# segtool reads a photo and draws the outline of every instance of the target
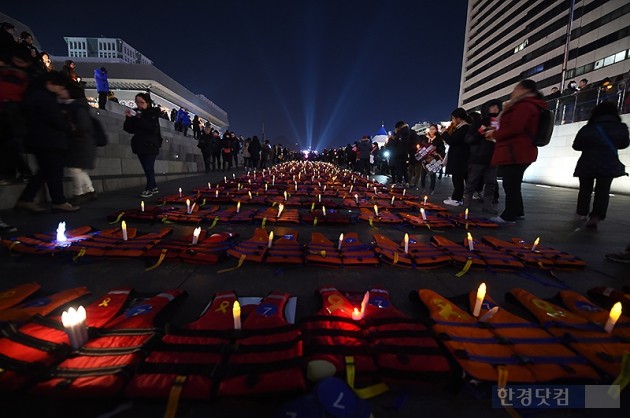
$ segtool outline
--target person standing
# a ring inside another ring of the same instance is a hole
[[[222,152],[223,172],[227,170],[232,170],[232,149],[230,135],[229,131],[226,131],[223,136],[220,142],[221,152]]]
[[[372,144],[369,135],[364,135],[357,145],[358,162],[356,171],[363,175],[369,176],[370,172],[370,153],[372,148]]]
[[[433,160],[442,161],[445,155],[445,145],[442,139],[441,139],[437,124],[431,124],[425,134],[424,142],[428,147],[432,146],[436,148],[433,154]],[[437,174],[434,172],[427,169],[425,164],[423,164],[420,181],[420,187],[422,190],[422,194],[426,195],[428,194],[433,195],[435,191]],[[428,175],[430,179],[430,186],[428,191],[426,187],[426,178]]]
[[[538,153],[534,140],[538,128],[540,116],[540,108],[546,108],[546,104],[541,93],[537,90],[536,83],[532,80],[527,79],[519,82],[514,88],[510,95],[510,100],[504,104],[504,108],[499,118],[498,129],[490,129],[486,131],[485,136],[487,140],[496,142],[494,151],[491,161],[491,165],[500,167],[503,180],[503,187],[505,194],[505,208],[501,215],[491,219],[499,224],[508,223],[514,223],[525,218],[521,187],[524,172],[530,164],[536,161]]]
[[[211,144],[212,158],[212,171],[221,170],[221,155],[222,151],[221,144],[221,139],[218,131],[214,130],[212,134]]]
[[[176,127],[178,124],[179,128],[179,131],[182,132],[185,137],[187,136],[187,130],[189,129],[191,122],[190,117],[186,108],[180,108],[177,115]]]
[[[248,150],[250,154],[250,168],[254,169],[258,168],[258,165],[260,160],[260,156],[262,148],[258,136],[254,135],[249,145]],[[244,167],[247,168],[247,166]]]
[[[264,141],[261,148],[261,159],[260,168],[263,169],[267,167],[272,152],[271,147],[269,140],[264,140]]]
[[[152,99],[148,93],[138,93],[135,97],[136,109],[125,109],[126,118],[123,127],[126,132],[133,134],[131,141],[132,152],[137,155],[146,177],[146,186],[145,191],[141,193],[140,197],[147,198],[155,194],[159,193],[155,178],[155,172],[154,165],[162,143],[162,139],[160,134],[159,115],[156,109],[152,107]]]
[[[579,190],[577,204],[576,217],[583,220],[588,218],[586,227],[597,228],[599,222],[605,219],[609,202],[610,187],[614,178],[626,175],[625,167],[618,157],[618,150],[627,148],[630,144],[628,128],[626,124],[621,122],[615,102],[602,102],[594,108],[586,125],[579,130],[573,143],[573,149],[582,152],[575,169],[574,176],[579,178]],[[593,187],[595,192],[592,210],[589,212]]]
[[[194,115],[192,123],[193,129],[193,138],[195,139],[199,139],[199,136],[201,132],[201,122],[198,115]]]
[[[211,127],[208,123],[204,128],[202,132],[198,136],[198,143],[197,147],[201,150],[203,158],[205,169],[205,173],[209,173],[211,171],[212,145],[212,140],[213,136]]]
[[[464,140],[469,128],[467,112],[462,108],[455,108],[451,114],[451,123],[447,129],[442,135],[442,140],[450,146],[447,155],[446,174],[452,174],[452,181],[454,189],[450,198],[444,200],[444,204],[452,206],[461,206],[465,203],[463,201],[465,182],[467,174],[470,149],[469,145]]]
[[[106,105],[109,91],[108,76],[107,71],[105,67],[101,67],[94,70],[94,78],[96,83],[96,87],[98,95],[98,103],[99,109],[106,109]]]
[[[34,154],[38,164],[38,171],[22,193],[15,206],[16,209],[22,209],[35,213],[41,213],[47,211],[34,201],[37,194],[46,182],[52,202],[52,211],[73,212],[80,209],[68,202],[64,194],[63,185],[63,174],[66,155],[68,148],[68,136],[71,131],[71,125],[66,119],[57,100],[60,96],[69,94],[65,91],[68,80],[64,75],[58,72],[45,73],[41,80],[41,84],[35,85],[27,95],[23,104],[31,123],[29,135],[26,139],[27,150]]]

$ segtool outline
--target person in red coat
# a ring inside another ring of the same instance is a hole
[[[533,139],[538,128],[541,107],[546,108],[546,104],[541,93],[536,89],[536,83],[532,80],[523,80],[516,85],[504,107],[499,119],[499,127],[495,130],[489,130],[486,134],[486,140],[495,141],[496,145],[490,165],[499,166],[503,180],[503,188],[505,192],[505,209],[500,216],[491,219],[498,223],[515,223],[515,221],[524,219],[524,210],[521,192],[521,185],[524,173],[528,166],[537,159],[538,151]]]

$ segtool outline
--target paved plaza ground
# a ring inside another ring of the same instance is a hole
[[[592,286],[601,285],[618,288],[630,284],[630,267],[605,260],[605,253],[621,251],[630,241],[630,196],[611,196],[608,218],[596,230],[583,228],[574,218],[577,190],[523,184],[526,220],[494,230],[473,230],[473,234],[489,234],[505,239],[520,237],[530,241],[540,235],[543,244],[571,253],[587,261],[588,267],[582,271],[557,273],[555,278],[545,272],[533,271],[524,274],[472,270],[460,278],[456,277],[457,267],[447,267],[431,270],[410,270],[383,265],[377,268],[357,269],[336,269],[312,266],[284,267],[246,263],[239,269],[221,274],[216,271],[236,265],[236,260],[228,259],[217,265],[195,265],[180,263],[165,263],[153,271],[145,272],[145,261],[141,259],[84,259],[74,263],[65,258],[10,256],[5,249],[0,256],[1,290],[23,283],[37,281],[42,285],[42,292],[49,293],[76,286],[87,286],[92,293],[84,302],[88,303],[115,286],[131,286],[143,293],[159,292],[173,287],[188,291],[188,298],[173,312],[172,321],[182,325],[196,318],[215,292],[234,289],[241,296],[261,296],[272,290],[284,291],[298,297],[297,317],[313,314],[319,309],[320,300],[314,291],[325,284],[346,290],[364,291],[374,284],[389,289],[394,305],[416,319],[421,311],[409,297],[410,292],[422,288],[429,288],[447,297],[461,295],[477,287],[482,281],[487,283],[489,295],[502,305],[512,307],[504,301],[504,293],[515,287],[521,287],[543,298],[552,298],[563,284],[584,295]],[[374,417],[452,417],[507,416],[505,411],[492,408],[489,400],[478,400],[464,388],[458,391],[443,387],[428,387],[402,391],[397,389],[371,400]],[[36,216],[8,211],[1,214],[5,221],[18,227],[21,233],[53,231],[61,220],[66,221],[69,229],[84,225],[102,229],[111,227],[105,216],[116,210],[139,207],[141,189],[128,189],[99,195],[96,201],[85,204],[79,212],[71,214],[47,214]],[[114,409],[116,403],[90,403],[89,408],[79,402],[50,401],[26,397],[7,400],[1,408],[11,412],[6,417],[30,416],[47,417],[94,417]],[[205,403],[183,403],[178,417],[270,417],[283,399],[264,398],[251,400],[236,399],[216,400]],[[287,227],[298,230],[301,243],[307,243],[314,227],[332,240],[342,232],[355,231],[364,243],[370,242],[375,231],[366,223],[348,226],[324,226],[300,225]],[[180,186],[185,191],[223,179],[223,173],[213,173],[159,184],[161,195],[175,193]],[[165,403],[134,402],[129,409],[116,417],[163,417]],[[427,243],[433,232],[404,226],[379,226],[378,231],[400,243],[405,232],[425,236]],[[213,230],[236,232],[244,240],[252,235],[257,225],[217,225]],[[429,199],[440,204],[452,191],[451,178],[442,178],[438,183],[436,194]],[[596,416],[596,410],[537,412],[535,416]],[[626,389],[621,409],[605,413],[607,417],[628,416],[630,401]],[[460,227],[440,233],[453,240],[462,241],[466,232]],[[191,233],[194,227],[172,224],[175,237]],[[133,224],[142,232],[156,231],[164,225]],[[481,216],[481,203],[474,201],[472,213]],[[273,227],[280,235],[286,229]],[[630,181],[625,177],[614,181]]]

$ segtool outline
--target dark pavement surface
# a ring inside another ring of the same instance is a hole
[[[488,234],[505,239],[520,237],[530,241],[540,235],[542,244],[571,253],[587,261],[588,267],[584,271],[556,273],[557,279],[541,271],[522,276],[513,273],[472,271],[460,278],[454,276],[459,270],[451,266],[432,270],[409,270],[383,265],[377,268],[357,269],[334,269],[314,266],[284,267],[246,263],[239,269],[221,274],[216,271],[237,265],[235,259],[228,259],[216,265],[197,265],[166,262],[153,271],[145,272],[145,260],[129,259],[84,259],[74,263],[66,258],[11,256],[3,249],[0,258],[0,290],[31,281],[40,282],[43,294],[77,286],[86,286],[93,294],[82,301],[85,305],[115,286],[131,286],[143,293],[159,292],[172,287],[188,291],[188,297],[173,313],[172,322],[183,324],[196,318],[216,291],[234,289],[241,296],[261,296],[272,290],[286,291],[298,297],[297,318],[314,313],[319,309],[320,301],[314,290],[324,285],[333,285],[339,289],[363,291],[376,284],[389,290],[394,304],[409,316],[418,317],[420,310],[409,298],[409,293],[420,288],[429,288],[447,297],[464,294],[485,281],[490,295],[501,305],[512,307],[504,301],[504,293],[515,287],[521,287],[543,298],[555,296],[561,283],[583,294],[593,286],[602,285],[617,288],[630,284],[630,270],[627,265],[612,263],[604,258],[605,253],[621,251],[630,241],[630,196],[611,196],[608,218],[596,230],[583,228],[583,222],[574,221],[577,190],[523,184],[526,220],[494,230],[472,230],[474,236]],[[492,408],[489,400],[478,400],[465,388],[457,392],[440,387],[414,389],[399,410],[392,407],[404,394],[395,390],[371,400],[374,417],[465,416],[507,416],[505,411]],[[32,215],[7,211],[2,213],[3,220],[20,228],[19,233],[54,231],[59,221],[66,221],[69,230],[86,224],[102,230],[111,226],[105,216],[116,210],[139,207],[141,189],[128,189],[100,195],[98,200],[83,205],[78,213]],[[181,405],[178,417],[270,417],[283,399],[265,398],[252,400],[231,399]],[[15,400],[4,404],[12,414],[2,416],[96,417],[100,413],[113,410],[118,402],[91,403],[89,409],[82,403],[17,398],[22,404],[18,414]],[[185,191],[222,179],[224,173],[213,173],[159,184],[161,195],[176,193],[179,186]],[[315,226],[334,241],[340,232],[355,231],[364,243],[370,242],[375,231],[364,223],[349,226]],[[124,417],[162,417],[166,403],[134,402],[129,410],[115,416]],[[432,232],[425,229],[379,226],[378,231],[400,243],[405,232],[425,236],[427,243]],[[250,237],[258,223],[247,225],[217,225],[213,231],[237,232],[243,240]],[[452,191],[450,177],[438,180],[436,194],[429,200],[440,204]],[[596,416],[596,410],[536,412],[537,416]],[[626,389],[621,409],[605,412],[607,416],[627,416],[630,406]],[[297,230],[302,243],[308,242],[313,225],[288,226]],[[466,233],[461,227],[440,233],[455,241],[462,241]],[[193,226],[172,224],[174,238],[191,233]],[[129,222],[141,232],[156,231],[163,226]],[[481,202],[474,201],[471,214],[481,216]],[[276,234],[283,233],[282,227],[271,226]],[[625,177],[614,181],[629,181]]]

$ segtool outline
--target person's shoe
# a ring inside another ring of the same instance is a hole
[[[35,214],[48,212],[45,208],[34,202],[22,201],[18,201],[13,209],[18,210],[24,210]]]
[[[583,221],[588,219],[588,216],[582,215],[576,213],[574,216],[574,219],[579,221]]]
[[[519,215],[521,216],[516,216],[516,221],[523,221],[525,220],[525,216],[523,215]]]
[[[60,204],[52,204],[51,207],[53,212],[74,212],[79,211],[80,207],[76,205],[72,205],[71,203],[67,202]]]
[[[585,227],[589,228],[593,228],[596,229],[600,220],[599,218],[595,216],[591,216],[588,220],[585,225]]]
[[[1,220],[0,221],[0,233],[12,233],[17,231],[18,229],[15,227],[11,225],[7,224]]]
[[[474,192],[472,198],[474,200],[480,200],[482,199],[482,195],[478,192]]]
[[[158,188],[156,187],[154,188],[150,191],[154,194],[158,194],[159,192]]]
[[[516,224],[516,221],[509,221],[504,219],[500,216],[498,216],[490,218],[490,221],[494,222],[498,224]]]
[[[73,205],[79,205],[77,204],[83,203],[85,194],[80,194],[82,195],[75,195],[69,199],[68,200],[69,203]]]
[[[607,254],[605,255],[606,259],[610,260],[611,261],[624,264],[630,264],[630,252],[626,251],[624,251],[625,252],[611,254]]]
[[[96,192],[95,191],[91,191],[84,194],[86,201],[97,200],[98,198],[98,196]]]
[[[435,194],[435,190],[431,190],[429,194],[429,195],[433,196]]]
[[[141,193],[140,197],[144,198],[148,198],[152,196],[153,194],[153,192],[149,190],[145,190],[145,191]]]
[[[461,201],[455,200],[451,198],[449,198],[443,201],[443,203],[447,205],[458,207],[463,205],[463,202]]]

